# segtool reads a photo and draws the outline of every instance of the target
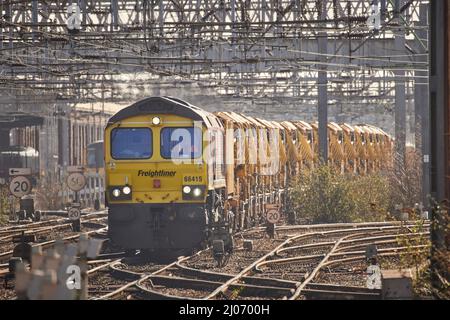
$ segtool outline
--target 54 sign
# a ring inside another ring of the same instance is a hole
[[[81,190],[85,187],[86,183],[86,179],[84,175],[82,173],[78,172],[70,173],[67,179],[67,185],[72,191],[77,192]]]

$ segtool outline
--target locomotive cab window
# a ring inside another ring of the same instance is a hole
[[[161,156],[166,159],[192,159],[201,157],[202,153],[202,130],[197,127],[166,127],[161,130]]]
[[[112,158],[120,160],[121,159],[149,159],[152,154],[152,134],[150,128],[114,128],[111,133],[111,154]]]

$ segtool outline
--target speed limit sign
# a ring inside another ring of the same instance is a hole
[[[278,210],[274,209],[272,209],[267,211],[267,215],[266,217],[268,222],[274,224],[278,222],[280,218],[280,214]]]
[[[83,174],[78,172],[74,172],[69,175],[67,179],[67,184],[69,188],[73,191],[77,192],[83,189],[86,183],[86,179],[84,175]]]
[[[12,195],[13,195],[18,198],[19,198],[28,194],[31,192],[31,183],[29,179],[27,177],[23,176],[15,176],[10,182],[9,188]]]
[[[81,213],[79,208],[75,207],[73,207],[69,209],[68,214],[68,218],[71,220],[79,220],[80,218]]]
[[[267,204],[266,207],[266,219],[269,223],[274,224],[278,222],[280,218],[280,215],[279,208],[277,205],[273,205]]]

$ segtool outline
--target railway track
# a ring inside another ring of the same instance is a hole
[[[76,232],[68,231],[54,232],[61,228],[56,229],[49,229],[44,231],[48,233],[53,233],[51,236],[52,240],[48,240],[48,237],[44,237],[36,242],[32,244],[32,247],[40,246],[45,249],[54,245],[57,240],[61,239],[65,242],[78,239],[80,233]],[[86,234],[96,234],[107,231],[105,223],[104,225],[104,218],[96,218],[89,221],[82,222],[82,226]],[[10,243],[6,243],[6,248],[8,249],[0,253],[0,263],[4,263],[12,257],[14,244]]]
[[[161,265],[156,263],[148,262],[145,268],[139,272],[128,269],[127,267],[124,268],[118,267],[125,262],[124,259],[115,260],[97,269],[90,270],[88,274],[92,275],[94,272],[105,271],[113,278],[111,283],[106,284],[108,285],[94,283],[94,289],[89,288],[90,294],[95,293],[90,299],[99,300],[103,300],[110,299],[114,300],[119,299],[147,299],[151,297],[145,291],[140,289],[139,283],[151,276],[157,275],[172,267],[178,263],[178,262],[190,259],[192,256],[188,257],[181,257],[177,260],[170,263]],[[124,282],[117,286],[118,280]],[[194,255],[194,256],[199,254],[204,251],[200,251]],[[102,287],[100,291],[97,289],[100,285]],[[105,291],[105,287],[111,289]],[[145,260],[141,260],[141,262],[145,262]]]
[[[158,275],[175,266],[181,262],[193,259],[203,254],[206,255],[210,249],[205,249],[187,257],[180,257],[176,260],[166,264],[155,263],[144,259],[136,259],[135,261],[123,259],[113,261],[101,267],[90,272],[90,277],[95,272],[101,272],[109,274],[111,282],[107,284],[103,284],[93,283],[94,289],[90,289],[93,294],[92,299],[148,299],[153,296],[145,290],[141,289],[139,283],[149,277]],[[239,236],[247,232],[251,232],[258,229],[257,227],[237,234]],[[121,285],[117,286],[117,280],[126,282]],[[111,289],[109,292],[105,292],[105,287]],[[259,228],[260,231],[264,228]]]
[[[33,244],[32,247],[40,247],[45,251],[54,248],[58,240],[66,243],[77,242],[81,234],[84,234],[92,237],[105,239],[104,244],[109,242],[106,235],[107,228],[105,224],[95,220],[101,221],[105,218],[93,218],[85,222],[85,224],[91,224],[92,230],[63,237],[59,239],[55,239]],[[16,296],[14,288],[14,277],[9,271],[9,263],[0,263],[0,300],[5,299],[15,299]],[[108,252],[112,249],[105,245],[101,251],[108,253],[102,253],[94,260],[88,261],[88,265],[94,269],[105,264],[110,262],[119,257],[123,257],[125,253],[123,252]],[[9,259],[12,255],[12,251],[8,251],[0,254],[0,261]]]
[[[265,228],[257,228],[242,233],[241,238],[237,237],[238,247],[225,267],[219,269],[215,264],[208,249],[187,257],[182,257],[168,264],[162,265],[147,263],[137,267],[135,263],[121,259],[109,262],[100,268],[94,269],[91,273],[103,270],[103,282],[95,279],[90,288],[90,294],[93,299],[186,299],[190,300],[227,299],[322,299],[330,298],[351,299],[380,299],[380,290],[368,289],[364,286],[366,262],[365,247],[369,244],[375,244],[379,247],[378,257],[397,257],[406,249],[397,244],[398,237],[416,237],[429,235],[427,231],[417,234],[403,232],[409,225],[385,223],[381,224],[351,224],[341,225],[334,231],[331,226],[301,227],[297,226],[281,228],[288,232],[280,239],[268,239],[260,236]],[[355,283],[341,284],[324,282],[322,274],[333,273],[341,276],[347,274],[359,279]],[[255,251],[248,252],[239,246],[240,239],[255,239]],[[360,264],[359,269],[343,269],[348,263]],[[426,250],[425,244],[414,249]]]
[[[78,233],[72,231],[72,223],[67,219],[55,219],[45,223],[41,222],[29,227],[22,226],[11,230],[4,230],[0,231],[0,263],[11,256],[14,247],[13,238],[22,235],[34,235],[36,239],[35,244],[45,243],[45,242],[70,235],[74,235]],[[106,218],[104,213],[85,214],[81,218],[81,225],[84,231],[89,231],[97,229],[101,227],[105,227],[105,220]]]
[[[60,215],[37,222],[28,222],[22,221],[24,222],[18,224],[0,227],[0,238],[13,235],[20,234],[22,231],[27,232],[35,229],[44,228],[44,227],[67,223],[68,219],[67,218],[67,213],[62,211]],[[89,219],[93,218],[106,217],[108,212],[104,211],[97,211],[99,212],[82,213],[81,218],[84,219]],[[64,212],[65,216],[61,217]]]
[[[316,276],[321,269],[337,261],[329,261],[332,256],[337,253],[340,246],[348,240],[373,234],[391,232],[395,233],[399,230],[400,226],[382,226],[378,227],[349,228],[345,229],[304,233],[289,237],[282,243],[244,269],[233,278],[228,280],[209,294],[203,299],[214,299],[221,295],[232,290],[233,286],[241,283],[243,277],[251,274],[255,274],[259,277],[264,277],[264,273],[269,266],[277,265],[276,271],[279,277],[285,275],[289,276],[291,281],[296,281],[295,292],[285,297],[288,299],[297,299],[301,297],[302,292],[307,286]],[[312,256],[309,252],[296,254],[283,258],[278,258],[279,252],[293,250],[317,248],[323,249]],[[357,255],[358,259],[365,259],[365,255],[361,256]],[[354,256],[350,259],[357,259]],[[325,241],[321,237],[326,237]],[[394,254],[397,254],[396,248]],[[270,276],[274,275],[273,271]]]

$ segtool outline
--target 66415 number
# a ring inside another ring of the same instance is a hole
[[[199,182],[203,182],[203,177],[201,176],[184,176],[184,179],[183,179],[185,183]]]

